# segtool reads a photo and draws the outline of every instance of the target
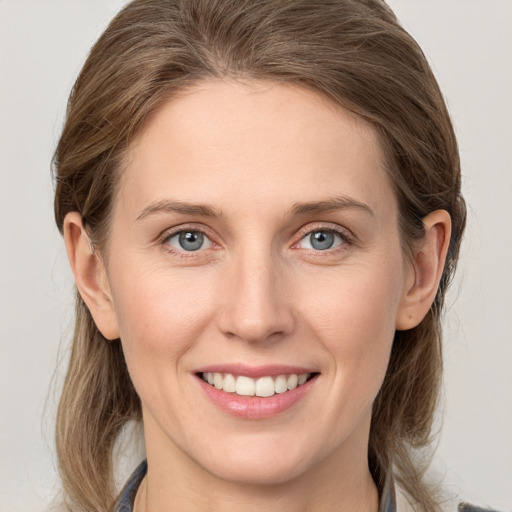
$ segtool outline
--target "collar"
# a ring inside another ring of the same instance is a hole
[[[140,484],[147,472],[147,462],[145,459],[134,471],[126,483],[119,496],[114,508],[114,512],[133,512],[133,507],[136,493]]]

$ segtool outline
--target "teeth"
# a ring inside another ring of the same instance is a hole
[[[306,374],[302,374],[298,376],[298,384],[299,386],[305,383],[308,377],[308,375]]]
[[[298,384],[298,376],[295,374],[293,374],[289,376],[287,380],[287,386],[288,390],[292,390],[296,388]]]
[[[280,375],[275,377],[267,376],[255,379],[245,376],[235,376],[229,373],[223,374],[215,372],[208,372],[201,375],[203,380],[217,389],[243,396],[247,396],[270,397],[277,393],[279,394],[291,390],[305,383],[312,374],[307,373],[300,374]]]
[[[236,381],[236,394],[244,396],[254,396],[255,392],[255,380],[248,377],[243,376],[239,376]]]
[[[222,374],[218,373],[214,373],[213,378],[213,385],[218,389],[223,389],[223,378]]]
[[[282,393],[287,391],[288,390],[286,377],[283,375],[281,375],[276,378],[275,383],[275,392],[278,393]]]
[[[263,377],[256,380],[255,392],[256,396],[263,397],[268,397],[273,395],[275,391],[274,388],[274,380],[270,377]]]
[[[227,392],[235,392],[236,390],[236,380],[233,375],[229,374],[226,374],[223,381],[223,390]]]

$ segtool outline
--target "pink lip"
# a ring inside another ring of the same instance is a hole
[[[201,376],[197,375],[197,381],[203,391],[212,403],[225,412],[235,417],[254,420],[270,418],[278,415],[284,412],[300,402],[307,394],[316,383],[318,375],[301,385],[292,390],[279,394],[275,394],[270,397],[242,396],[220,390],[204,381]],[[256,372],[259,376],[264,375],[278,375],[294,373],[312,373],[305,371],[282,371],[282,367],[280,372],[276,373],[260,373]],[[231,371],[219,371],[219,373],[228,373],[237,374],[230,366]],[[240,374],[249,376],[245,371],[241,371]],[[221,367],[216,366],[216,372]]]
[[[195,373],[205,373],[209,372],[214,373],[229,373],[235,376],[243,375],[254,379],[266,376],[272,376],[296,374],[298,375],[306,373],[317,373],[313,369],[302,367],[287,365],[277,365],[251,366],[240,363],[236,363],[232,364],[228,364],[212,365],[200,368]]]

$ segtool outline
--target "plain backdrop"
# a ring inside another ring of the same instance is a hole
[[[91,45],[123,2],[119,0],[0,0],[0,512],[42,512],[58,489],[53,444],[53,427],[59,380],[63,374],[73,318],[73,287],[63,245],[53,221],[50,161],[62,124],[67,95]],[[438,449],[433,465],[449,492],[458,493],[464,499],[504,511],[512,511],[512,209],[512,0],[389,0],[404,25],[420,43],[431,62],[445,94],[459,138],[464,174],[463,186],[469,206],[468,228],[458,276],[450,293],[446,318],[444,397]]]

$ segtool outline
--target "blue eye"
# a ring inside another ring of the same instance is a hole
[[[205,249],[212,246],[212,242],[200,231],[188,230],[182,230],[168,237],[166,241],[167,244],[175,248],[189,252],[197,251],[201,249]]]
[[[307,249],[312,249],[318,251],[322,251],[334,248],[342,244],[344,241],[343,237],[337,232],[330,230],[320,230],[322,229],[313,231],[305,236],[301,241],[301,247]]]

